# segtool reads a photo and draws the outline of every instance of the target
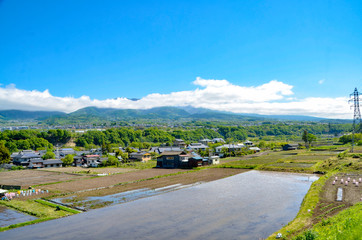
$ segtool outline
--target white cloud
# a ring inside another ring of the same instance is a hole
[[[319,84],[323,84],[325,81],[325,79],[322,79],[318,81]]]
[[[48,90],[42,91],[32,90],[32,91],[17,89],[15,85],[9,85],[5,87],[0,86],[0,109],[41,110],[50,110],[63,111],[68,113],[87,106],[94,106],[102,108],[137,109],[144,109],[165,106],[191,106],[199,108],[206,108],[215,110],[228,111],[236,113],[252,113],[272,115],[305,115],[332,118],[351,118],[351,112],[347,102],[348,98],[308,98],[297,100],[293,97],[292,86],[276,80],[257,86],[248,87],[233,84],[226,80],[203,79],[199,77],[192,83],[197,86],[194,90],[186,91],[173,92],[166,94],[153,93],[146,96],[137,101],[133,101],[126,98],[109,99],[103,100],[92,99],[88,96],[83,96],[78,98],[70,97],[59,97],[53,96]]]

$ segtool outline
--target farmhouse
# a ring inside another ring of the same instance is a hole
[[[14,156],[13,157],[13,164],[15,165],[28,166],[29,162],[29,160],[33,159],[37,159],[40,158],[40,155],[31,150],[26,150],[19,152],[19,154]]]
[[[296,150],[298,148],[298,144],[287,144],[283,146],[283,150],[285,151],[292,150]]]
[[[175,139],[174,141],[174,145],[181,148],[185,148],[187,144],[183,141],[185,140],[179,139]]]
[[[166,168],[178,168],[183,167],[188,165],[188,161],[192,156],[187,153],[188,152],[182,151],[172,151],[168,152],[163,152],[159,158],[157,160],[157,167]]]
[[[130,155],[129,159],[132,160],[144,162],[149,162],[147,161],[151,160],[151,154],[146,152],[132,152],[134,153],[130,153]]]
[[[207,147],[207,146],[201,143],[190,143],[190,145],[186,148],[189,150],[191,150],[196,151],[201,150],[205,151]]]
[[[44,168],[55,167],[62,167],[63,162],[59,159],[47,159],[49,160],[44,160],[43,162],[43,166]]]

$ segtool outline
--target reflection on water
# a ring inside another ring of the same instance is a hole
[[[31,216],[5,207],[0,206],[0,227],[5,227],[10,225],[24,222],[31,221],[36,219],[36,217]]]
[[[216,181],[206,183],[134,201],[98,209],[69,217],[18,229],[0,233],[0,237],[4,236],[23,240],[22,234],[26,233],[28,238],[35,238],[39,237],[55,239],[97,239],[101,238],[120,239],[236,239],[254,239],[265,238],[282,227],[295,217],[302,201],[312,182],[318,178],[316,176],[273,172],[251,171]],[[66,233],[62,229],[67,229]]]
[[[80,201],[71,201],[74,200],[72,197],[57,198],[52,200],[61,203],[65,203],[70,206],[75,205],[79,208],[86,210],[89,210],[93,204],[98,204],[107,203],[107,205],[113,205],[128,202],[147,197],[149,197],[181,189],[201,184],[201,181],[196,183],[187,185],[177,184],[172,185],[164,187],[153,189],[145,188],[114,194],[105,196],[89,197]]]

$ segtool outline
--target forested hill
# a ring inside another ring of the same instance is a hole
[[[207,109],[188,107],[161,107],[142,110],[140,109],[119,109],[107,108],[87,107],[68,114],[60,112],[8,110],[0,110],[0,120],[4,121],[9,120],[25,120],[27,119],[40,120],[45,124],[53,125],[72,124],[82,124],[101,123],[107,121],[173,121],[192,120],[243,121],[328,121],[345,123],[345,120],[334,120],[305,116],[279,115],[270,115],[272,116],[252,114],[238,114],[227,112],[216,111]]]
[[[117,109],[105,108],[87,107],[61,117],[52,117],[46,120],[45,123],[52,124],[69,124],[98,122],[111,121],[125,121],[136,120],[140,121],[145,120],[160,120],[164,121],[191,120],[219,120],[230,121],[234,120],[249,121],[260,121],[266,119],[262,117],[247,116],[230,113],[226,113],[204,109],[186,109],[175,107],[161,107],[143,110],[137,109]]]
[[[32,111],[14,110],[0,110],[0,118],[4,120],[37,120],[52,117],[57,117],[66,116],[66,113],[55,111]]]

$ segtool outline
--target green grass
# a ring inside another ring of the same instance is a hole
[[[79,212],[73,212],[63,208],[62,210],[56,211],[55,207],[43,203],[36,200],[18,201],[20,200],[13,200],[9,201],[0,201],[0,205],[2,205],[16,210],[36,217],[39,219],[22,223],[10,225],[10,226],[0,228],[0,232],[14,228],[32,224],[49,220],[63,217],[71,215]]]
[[[64,206],[52,203],[44,200],[38,199],[36,200],[35,201],[44,205],[51,206],[49,207],[57,208],[57,207],[61,210],[75,214],[82,212],[77,210],[76,210],[69,208],[68,208]]]
[[[121,168],[127,168],[140,169],[140,170],[144,169],[148,169],[156,167],[157,163],[158,162],[154,160],[150,160],[150,161],[144,163],[142,162],[138,162],[124,163],[119,165],[118,167]]]
[[[321,222],[315,225],[310,231],[314,233],[315,239],[327,240],[330,239],[357,240],[361,239],[362,234],[362,230],[361,226],[362,222],[362,203],[357,203],[357,204],[347,209],[342,211],[336,215],[327,219],[327,220]],[[293,239],[299,240],[306,239],[302,237],[306,234],[304,232]]]

